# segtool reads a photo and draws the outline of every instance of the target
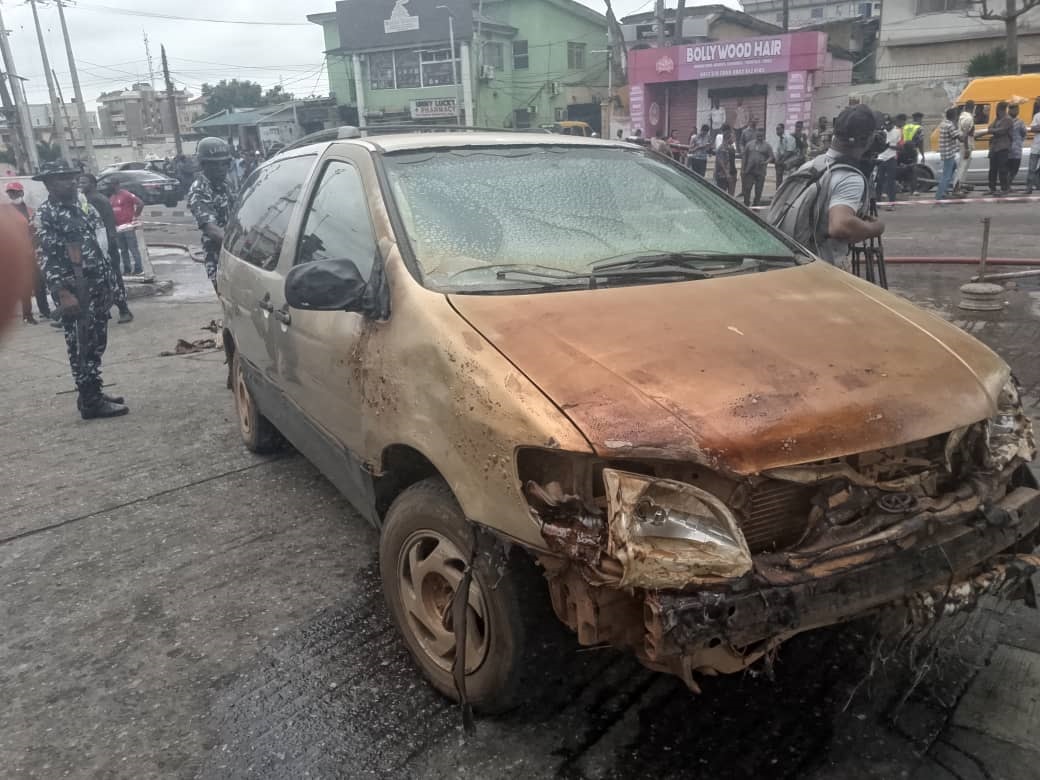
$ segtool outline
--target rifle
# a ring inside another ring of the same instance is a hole
[[[89,289],[83,272],[81,244],[77,243],[66,243],[66,249],[68,258],[72,267],[76,285],[76,294],[79,304],[79,313],[76,320],[77,338],[77,352],[79,371],[82,377],[86,372],[86,347],[90,338],[88,323],[90,302]]]

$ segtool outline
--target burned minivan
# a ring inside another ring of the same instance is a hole
[[[986,592],[1018,597],[1035,569],[1040,493],[1027,465],[1034,457],[1033,433],[1006,363],[958,327],[813,257],[695,175],[634,145],[546,134],[447,132],[319,139],[296,145],[264,164],[248,179],[224,244],[218,279],[239,429],[247,448],[267,452],[286,439],[323,472],[380,531],[380,571],[390,612],[419,668],[438,690],[494,712],[521,697],[549,605],[582,644],[625,647],[648,667],[678,675],[694,690],[700,675],[735,672],[754,664],[795,633],[890,609],[921,623],[972,606]]]

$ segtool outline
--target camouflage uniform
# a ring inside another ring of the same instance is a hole
[[[89,406],[100,401],[102,393],[101,361],[107,345],[109,311],[113,303],[113,291],[116,285],[109,259],[102,251],[96,233],[105,227],[96,211],[81,194],[73,204],[48,199],[37,210],[34,218],[38,258],[43,269],[49,291],[55,298],[61,289],[67,289],[79,297],[72,265],[67,252],[67,243],[79,243],[81,250],[83,273],[89,295],[89,301],[79,300],[81,310],[87,313],[87,344],[78,344],[76,319],[63,319],[68,356],[81,404]],[[79,364],[81,348],[84,354],[83,367]]]
[[[187,203],[201,231],[207,224],[212,223],[223,229],[227,226],[235,193],[230,180],[226,179],[218,184],[210,181],[205,173],[200,172],[190,188],[187,198]],[[215,282],[221,243],[203,234],[202,245],[205,252],[204,264],[209,281]]]

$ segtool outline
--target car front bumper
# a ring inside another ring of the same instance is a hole
[[[689,672],[706,666],[727,673],[746,667],[788,637],[813,628],[844,622],[888,606],[906,606],[915,618],[928,618],[972,608],[980,595],[990,591],[1011,594],[1039,568],[1040,556],[1031,555],[1040,522],[1040,489],[1018,486],[986,511],[976,510],[944,523],[924,542],[891,550],[879,558],[878,551],[824,561],[801,571],[797,582],[749,587],[745,592],[702,590],[694,593],[660,592],[648,594],[645,613],[650,661],[679,673],[690,682]],[[676,668],[676,659],[685,657],[684,669]],[[1005,551],[1029,547],[1023,552],[1008,555]]]

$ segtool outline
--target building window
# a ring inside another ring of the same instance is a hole
[[[370,82],[372,90],[391,89],[396,88],[394,58],[394,52],[380,52],[369,55],[369,68]]]
[[[872,16],[873,3],[869,2],[860,2],[859,5],[859,16],[866,18],[868,18]]]
[[[816,19],[822,19],[824,15],[824,10],[822,6],[811,7],[811,18]]]
[[[568,64],[568,68],[574,70],[580,70],[585,68],[585,64],[586,44],[580,43],[568,42],[567,46]]]
[[[531,114],[529,110],[525,108],[521,109],[516,109],[514,112],[514,127],[517,129],[525,129],[531,127]]]
[[[419,52],[415,50],[399,50],[394,53],[395,61],[396,89],[422,87],[421,79],[420,56]]]
[[[512,47],[513,55],[513,70],[523,70],[528,69],[529,65],[528,46],[528,41],[524,40],[513,41]]]
[[[421,73],[422,87],[450,85],[456,83],[456,78],[461,65],[458,61],[456,51],[456,59],[453,64],[450,49],[425,50],[420,52]]]
[[[399,89],[450,85],[457,82],[453,77],[453,65],[449,48],[428,50],[401,50],[368,54],[370,85],[372,90]],[[457,46],[454,68],[456,80],[460,73],[459,51]]]
[[[933,13],[956,12],[964,11],[968,4],[967,0],[917,0],[917,15]]]
[[[491,66],[500,71],[504,69],[504,48],[502,43],[498,42],[489,42],[484,44],[484,64]]]

